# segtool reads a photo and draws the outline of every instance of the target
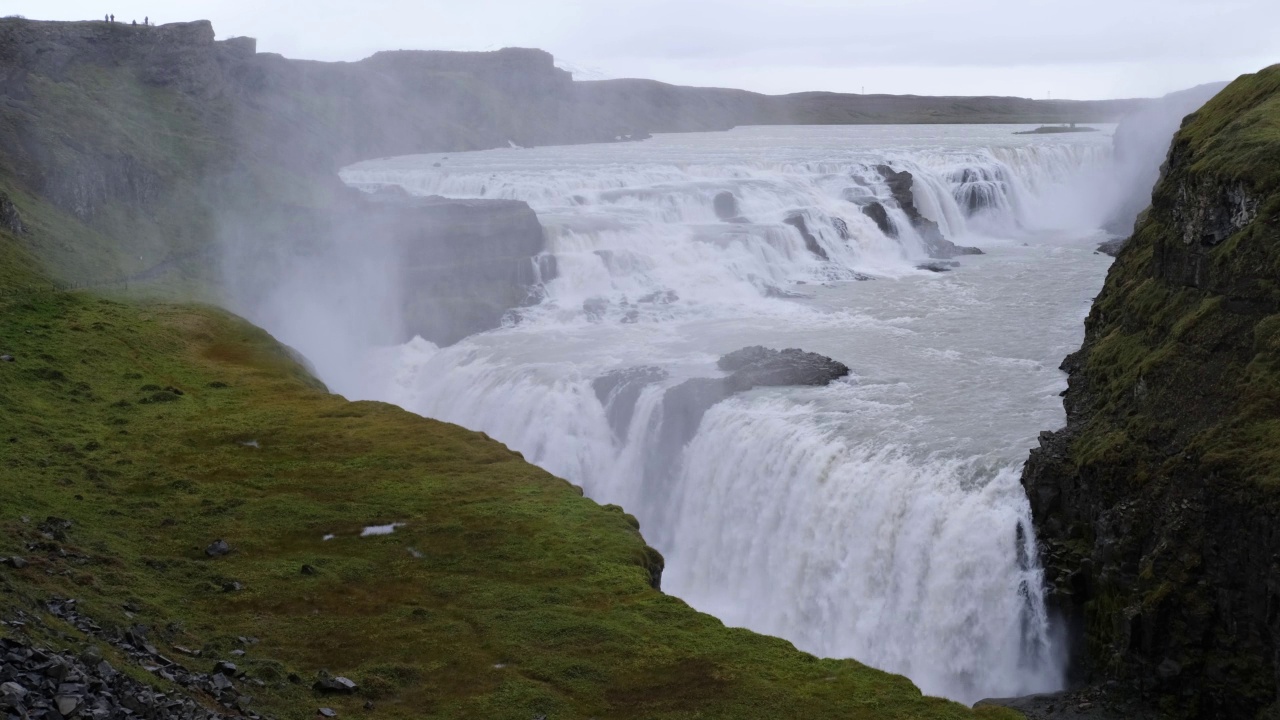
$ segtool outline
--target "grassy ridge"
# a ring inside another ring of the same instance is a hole
[[[1079,445],[1081,462],[1104,461],[1112,449],[1148,448],[1153,454],[1146,462],[1164,462],[1162,448],[1174,441],[1211,464],[1212,472],[1269,484],[1280,483],[1280,442],[1259,442],[1269,437],[1280,438],[1280,349],[1275,332],[1280,316],[1265,314],[1280,305],[1280,242],[1277,238],[1277,221],[1280,217],[1280,65],[1255,74],[1241,77],[1192,116],[1173,141],[1179,162],[1166,173],[1147,221],[1139,226],[1129,249],[1121,253],[1090,316],[1087,369],[1090,391],[1101,403]],[[1190,251],[1183,238],[1180,188],[1195,189],[1223,186],[1236,182],[1259,201],[1256,218],[1243,229],[1205,252],[1204,279],[1194,286],[1167,281],[1159,261],[1171,266]]]

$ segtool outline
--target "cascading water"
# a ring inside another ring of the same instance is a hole
[[[398,184],[416,194],[524,199],[540,214],[556,269],[539,304],[512,314],[508,326],[443,349],[421,340],[373,352],[358,373],[325,380],[344,394],[380,399],[489,433],[603,502],[617,502],[640,518],[646,538],[668,558],[663,588],[725,621],[782,637],[820,655],[849,657],[911,677],[924,691],[966,701],[1055,689],[1061,682],[1060,651],[1049,634],[1027,504],[1017,473],[1037,430],[1061,424],[1059,359],[1079,343],[1079,325],[1108,260],[1091,252],[1098,235],[1081,186],[1105,166],[1110,144],[1099,136],[1014,137],[1011,127],[934,127],[746,128],[724,133],[664,136],[636,144],[498,150],[373,161],[344,170],[344,179],[358,187]],[[753,344],[802,348],[844,361],[854,374],[825,387],[760,388],[715,402],[681,390],[689,379],[719,377],[714,361],[723,353]],[[912,173],[914,207],[951,241],[987,250],[944,275],[916,269],[926,259],[927,240],[888,186],[882,165]],[[882,207],[888,233],[866,207]]]

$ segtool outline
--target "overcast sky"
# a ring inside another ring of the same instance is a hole
[[[1280,61],[1280,0],[398,0],[0,0],[0,15],[20,14],[33,19],[90,19],[111,12],[126,22],[149,15],[159,23],[203,18],[212,20],[220,39],[244,34],[258,38],[260,51],[307,59],[356,60],[382,49],[490,50],[511,45],[548,49],[579,78],[644,77],[680,84],[736,87],[771,93],[816,90],[879,93],[1045,96],[1085,99],[1157,95],[1209,81],[1224,80]]]

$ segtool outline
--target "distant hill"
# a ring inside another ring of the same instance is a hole
[[[1114,121],[1145,106],[1150,101],[1138,99],[1097,101],[1035,100],[1024,98],[987,96],[983,97],[843,94],[826,92],[809,92],[772,96],[742,90],[677,86],[650,80],[623,79],[573,83],[576,98],[588,115],[606,123],[620,123],[632,129],[653,132],[717,130],[742,125],[794,124],[811,125],[856,124],[1005,123],[1017,124]]]

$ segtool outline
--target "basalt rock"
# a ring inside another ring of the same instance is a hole
[[[861,207],[862,213],[872,220],[882,233],[886,234],[887,237],[897,237],[897,228],[893,226],[893,222],[888,215],[888,210],[884,209],[884,205],[878,202],[869,202]]]
[[[1116,257],[1127,242],[1129,238],[1117,238],[1100,243],[1097,247],[1097,251],[1101,253],[1112,257]]]
[[[909,171],[896,171],[890,166],[882,164],[875,167],[885,182],[895,203],[907,216],[912,225],[920,236],[930,257],[946,259],[960,255],[983,254],[977,247],[958,246],[945,238],[936,222],[923,216],[915,205],[913,191],[914,179]],[[873,219],[884,232],[892,237],[898,236],[896,229],[890,232],[891,223],[883,207],[874,202],[878,209],[869,209],[871,205],[863,206],[863,212]]]
[[[1066,428],[1042,434],[1021,476],[1036,524],[1050,601],[1072,641],[1072,676],[1076,681],[1117,682],[1155,702],[1161,717],[1272,717],[1277,710],[1280,639],[1280,457],[1274,423],[1280,403],[1280,292],[1274,278],[1280,259],[1280,142],[1274,106],[1280,101],[1280,65],[1237,80],[1186,122],[1175,137],[1149,210],[1114,263],[1086,321],[1083,347],[1067,358]]]
[[[554,278],[554,265],[538,266],[536,258],[546,249],[543,229],[532,209],[523,201],[396,197],[380,199],[341,220],[356,235],[356,226],[389,244],[398,267],[403,326],[401,341],[417,335],[440,345],[449,345],[466,336],[499,327],[507,310],[530,304],[537,299],[536,287]]]
[[[741,214],[737,197],[731,191],[723,191],[716,194],[713,200],[713,208],[715,213],[720,220],[733,223],[743,223],[748,222]]]
[[[822,386],[849,374],[850,369],[843,364],[828,357],[794,348],[776,350],[758,346],[751,346],[722,356],[717,364],[720,369],[732,373],[728,379],[729,388],[736,393],[756,387],[796,385]]]

